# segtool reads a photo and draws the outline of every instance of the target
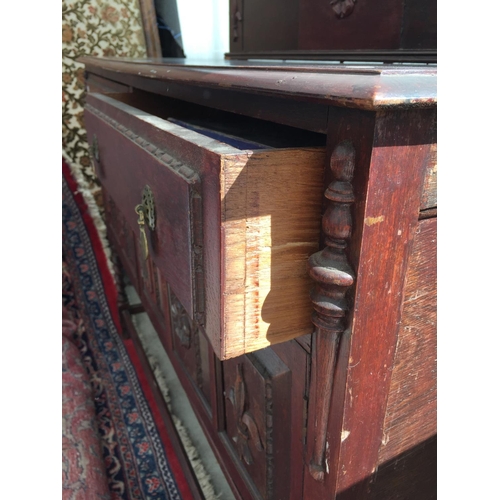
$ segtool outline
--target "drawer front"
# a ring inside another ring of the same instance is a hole
[[[105,189],[103,189],[103,195],[105,212],[105,216],[107,233],[113,249],[119,250],[119,255],[122,263],[128,275],[135,281],[138,272],[137,265],[135,239],[133,232],[130,229],[129,225],[121,213],[117,208],[116,204]]]
[[[145,306],[159,330],[160,337],[163,337],[168,318],[168,305],[167,284],[150,255],[146,260],[140,257],[139,244],[135,234],[123,215],[118,209],[116,204],[104,188],[103,193],[107,233],[113,250],[118,254],[119,258]]]
[[[226,409],[226,433],[236,461],[245,469],[258,492],[260,498],[271,500],[290,499],[291,439],[292,382],[292,372],[270,347],[260,351],[223,362]]]
[[[137,256],[144,282],[151,296],[155,297],[155,268],[161,269],[162,275],[174,290],[177,296],[192,317],[203,311],[203,303],[197,302],[195,278],[203,271],[199,262],[202,256],[196,254],[197,230],[201,225],[201,217],[199,176],[195,172],[173,158],[165,152],[142,138],[134,131],[109,118],[92,106],[87,106],[85,118],[89,142],[97,144],[98,153],[94,155],[94,164],[100,179],[110,198],[114,200],[115,207],[123,216],[124,222],[135,236],[136,243],[141,241],[141,233],[136,206],[142,203],[144,190],[148,185],[153,197],[155,223],[153,228],[146,223],[143,228],[146,235],[149,257],[144,259],[141,244],[137,245]]]

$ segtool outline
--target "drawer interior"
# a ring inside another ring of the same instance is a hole
[[[241,150],[250,149],[274,149],[302,147],[315,147],[326,146],[326,135],[268,121],[215,109],[143,91],[136,90],[132,93],[113,93],[112,98],[155,116],[195,131]]]

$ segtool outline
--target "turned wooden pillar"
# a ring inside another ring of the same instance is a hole
[[[343,141],[334,148],[330,161],[330,167],[334,178],[325,192],[327,207],[322,220],[322,225],[326,247],[310,257],[308,263],[309,272],[316,284],[311,296],[314,309],[312,320],[316,328],[314,335],[313,383],[315,383],[315,398],[308,427],[308,435],[313,437],[314,442],[310,443],[311,455],[309,470],[314,479],[323,481],[328,468],[325,455],[327,446],[327,429],[333,384],[333,379],[340,337],[346,328],[345,318],[348,307],[346,293],[354,282],[354,273],[347,259],[345,251],[352,229],[351,205],[355,202],[352,184],[355,160],[354,146],[348,141]]]

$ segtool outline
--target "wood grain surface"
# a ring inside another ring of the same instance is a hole
[[[364,498],[369,480],[377,466],[379,446],[383,436],[383,427],[393,360],[401,317],[405,277],[418,219],[425,170],[431,151],[435,113],[431,109],[377,113],[373,131],[373,139],[368,170],[364,170],[362,157],[356,165],[354,177],[355,193],[367,196],[362,203],[358,202],[354,212],[354,225],[352,242],[348,249],[357,276],[351,330],[346,336],[347,345],[340,345],[339,363],[341,370],[345,362],[345,387],[341,375],[335,382],[334,392],[345,390],[342,402],[334,393],[332,417],[343,425],[335,438],[340,440],[339,454],[333,457],[333,464],[338,460],[335,490],[341,499]],[[369,132],[355,127],[350,131],[334,132],[341,124],[332,122],[332,134],[345,136],[351,134],[355,145],[360,139],[358,134]],[[352,248],[358,240],[361,244],[359,249]],[[332,430],[339,424],[332,423]],[[342,417],[334,416],[341,411]]]
[[[437,337],[436,333],[437,305],[436,283],[437,279],[436,258],[437,218],[420,221],[410,259],[404,298],[402,321],[396,351],[385,418],[382,443],[379,453],[378,463],[382,464],[433,436],[437,430],[437,380],[436,363]]]
[[[307,276],[306,265],[307,258],[318,249],[323,182],[324,147],[307,150],[288,149],[254,153],[250,155],[226,156],[222,160],[221,183],[221,221],[223,257],[222,307],[224,336],[221,358],[225,359],[312,332],[311,314],[312,308],[309,297],[312,280]]]

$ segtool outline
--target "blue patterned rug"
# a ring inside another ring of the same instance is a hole
[[[69,312],[71,319],[78,327],[74,335],[90,378],[103,454],[112,499],[193,499],[191,492],[155,403],[131,340],[123,340],[119,335],[119,328],[116,288],[106,263],[106,258],[95,227],[68,167],[63,163],[63,307]]]

